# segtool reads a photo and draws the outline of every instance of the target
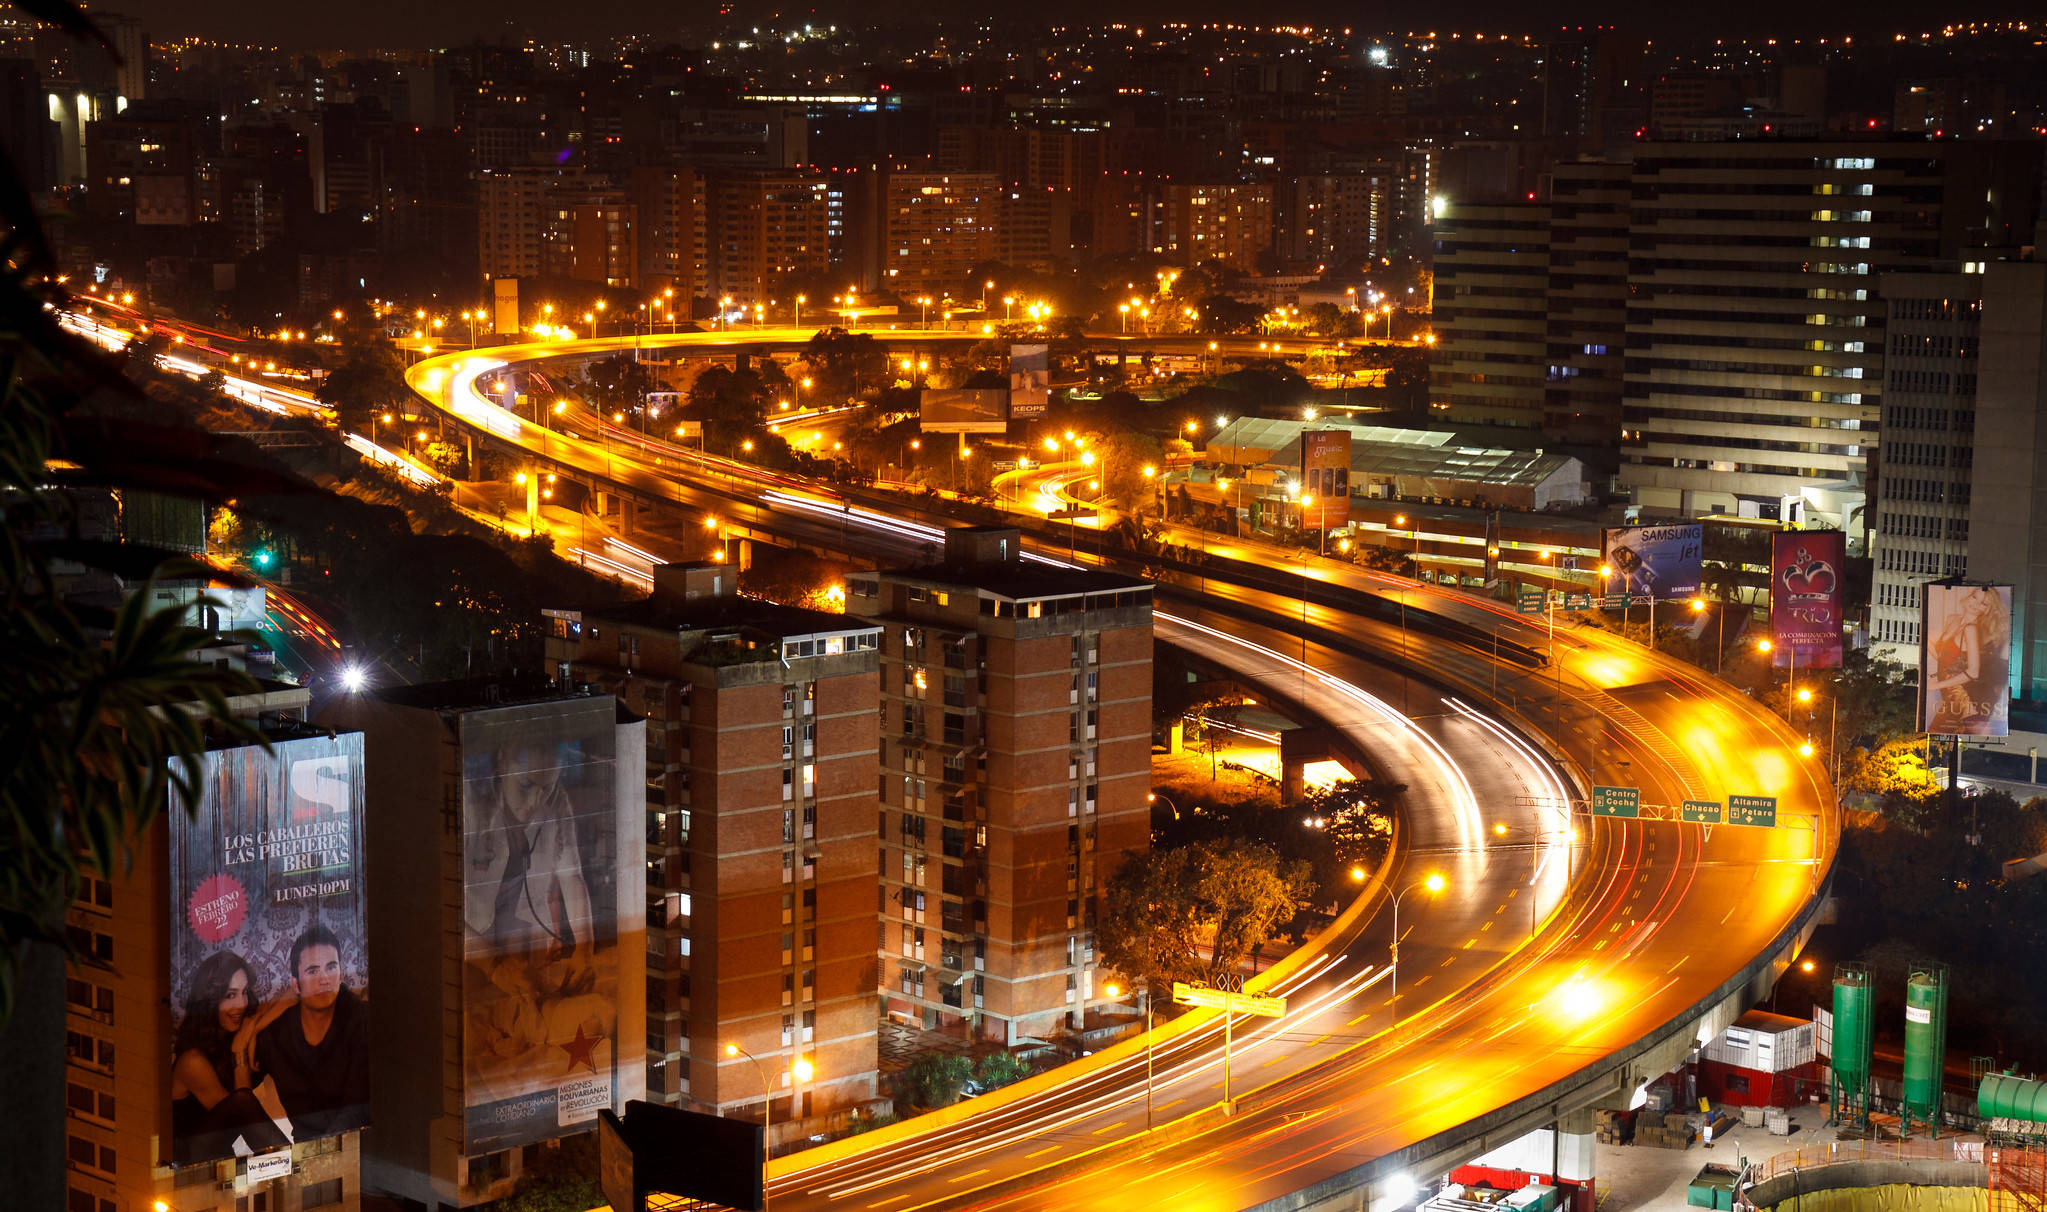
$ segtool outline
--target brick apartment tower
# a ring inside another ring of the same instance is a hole
[[[658,567],[654,595],[643,602],[591,611],[552,610],[548,655],[557,680],[601,687],[647,718],[648,1099],[742,1117],[759,1114],[762,1077],[747,1059],[726,1057],[725,1043],[735,1042],[759,1059],[776,1088],[772,1120],[777,1139],[795,1139],[836,1126],[875,1098],[876,1048],[871,899],[876,874],[872,834],[878,738],[876,710],[879,629],[869,620],[739,598],[732,567],[709,564]],[[800,1084],[787,1076],[798,1057],[812,1062],[814,1077]]]
[[[849,609],[881,624],[881,1009],[889,1018],[1008,1043],[1055,1034],[1096,1003],[1094,930],[1104,881],[1125,854],[1148,847],[1153,587],[1136,578],[1022,562],[1016,529],[970,526],[949,531],[941,563],[850,577]]]

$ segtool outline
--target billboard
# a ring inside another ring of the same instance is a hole
[[[1924,586],[1921,605],[1920,730],[1939,735],[2002,737],[2009,735],[2009,674],[2011,650],[2012,587],[2008,585],[1973,585],[1930,583]]]
[[[1301,453],[1301,492],[1313,500],[1302,512],[1302,526],[1307,529],[1326,530],[1348,525],[1352,436],[1349,430],[1303,430]]]
[[[515,278],[499,278],[494,280],[493,287],[492,332],[496,335],[515,335],[520,332],[519,317],[519,280]]]
[[[1772,656],[1774,666],[1806,668],[1837,667],[1841,664],[1845,538],[1840,531],[1792,531],[1773,534],[1771,568],[1771,621],[1774,646]]]
[[[1008,427],[1003,410],[1007,393],[1004,389],[927,389],[921,392],[921,431],[927,433],[1004,433]]]
[[[1608,570],[1605,578],[1607,592],[1621,592],[1638,601],[1654,598],[1666,599],[1698,592],[1701,583],[1702,527],[1698,522],[1671,525],[1607,529],[1604,533],[1603,559]]]
[[[1043,416],[1049,406],[1050,388],[1049,346],[1045,344],[1016,344],[1010,348],[1010,415],[1012,419],[1027,419]]]
[[[463,1049],[466,1151],[471,1156],[550,1139],[594,1123],[599,1110],[614,1106],[620,998],[615,727],[610,699],[558,702],[465,713],[459,734],[463,763]],[[626,1051],[644,1056],[644,1043],[632,1040]]]
[[[196,812],[173,805],[169,817],[171,1080],[171,1156],[180,1165],[266,1152],[364,1127],[369,1122],[368,979],[361,866],[364,791],[362,734],[346,732],[215,751],[203,756]]]

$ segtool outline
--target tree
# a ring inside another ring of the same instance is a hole
[[[838,404],[850,399],[864,397],[880,390],[887,381],[888,363],[886,349],[869,334],[849,332],[843,328],[833,327],[817,332],[805,345],[803,359],[813,380],[814,400]]]
[[[1281,853],[1308,862],[1314,875],[1318,901],[1336,898],[1351,882],[1348,871],[1354,866],[1370,868],[1383,858],[1392,839],[1392,802],[1405,792],[1405,785],[1381,783],[1375,780],[1347,779],[1307,793],[1287,815],[1311,819],[1318,824],[1295,831],[1304,853],[1282,846]]]
[[[92,960],[66,936],[65,914],[89,875],[111,877],[125,868],[141,831],[169,805],[188,812],[197,804],[208,731],[231,741],[260,741],[253,728],[236,720],[228,699],[256,689],[250,679],[193,658],[204,638],[187,629],[184,607],[156,608],[153,578],[125,600],[104,636],[63,597],[51,567],[57,556],[110,572],[148,552],[110,551],[78,541],[77,516],[51,482],[59,476],[159,490],[173,483],[211,483],[205,464],[174,468],[176,449],[153,450],[145,399],[100,355],[58,325],[57,266],[12,161],[0,165],[0,226],[8,252],[0,277],[0,494],[8,504],[0,556],[0,671],[9,689],[0,702],[0,936],[0,1080],[19,1121],[0,1141],[0,1173],[8,1176],[8,1200],[24,1208],[64,1204],[64,978],[67,964]],[[110,45],[104,35],[71,4],[48,0],[34,14],[75,38]],[[84,402],[89,394],[131,406],[134,417],[95,426]],[[165,566],[173,575],[208,575],[197,568]]]
[[[927,1052],[919,1056],[903,1071],[914,1105],[928,1109],[938,1109],[957,1102],[973,1073],[973,1064],[966,1056],[950,1053]]]
[[[1030,1074],[1030,1065],[1012,1052],[990,1052],[982,1058],[975,1070],[973,1080],[984,1091],[990,1090],[1016,1082]]]
[[[642,409],[645,395],[659,386],[653,375],[631,352],[622,352],[612,356],[595,360],[584,367],[579,387],[588,402],[604,413],[624,412],[630,416],[637,416]]]
[[[326,376],[315,391],[315,397],[336,410],[338,424],[345,431],[364,433],[373,431],[375,418],[405,403],[410,397],[404,378],[404,368],[396,347],[380,335],[370,335],[352,347],[342,364]]]
[[[1197,982],[1216,973],[1233,971],[1254,948],[1261,948],[1281,924],[1291,919],[1310,890],[1311,876],[1306,863],[1286,861],[1269,846],[1238,841],[1214,841],[1132,854],[1106,885],[1106,906],[1097,931],[1105,964],[1161,990],[1175,980]],[[1200,952],[1205,943],[1210,953],[1205,960]]]
[[[1201,298],[1198,305],[1200,332],[1209,335],[1224,335],[1254,331],[1264,310],[1257,304],[1241,301],[1225,295],[1215,294]]]
[[[599,1167],[597,1133],[586,1132],[562,1138],[550,1147],[542,1147],[537,1158],[524,1169],[512,1193],[492,1206],[497,1212],[580,1212],[603,1205],[604,1197],[596,1178]]]

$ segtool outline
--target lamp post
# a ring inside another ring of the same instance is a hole
[[[1146,1130],[1150,1131],[1153,1126],[1153,1051],[1152,1028],[1152,1003],[1148,983],[1145,982],[1141,994],[1145,1017],[1146,1095]],[[1115,983],[1105,985],[1105,992],[1112,998],[1119,997],[1122,991]]]
[[[1718,613],[1718,640],[1716,646],[1716,677],[1721,673],[1724,660],[1724,639],[1725,603]],[[1691,602],[1691,608],[1695,614],[1706,610],[1706,604],[1702,598],[1694,598]]]
[[[1791,719],[1793,690],[1795,679],[1795,667],[1796,647],[1792,646],[1787,648],[1788,664],[1784,715],[1787,721]],[[1764,638],[1757,641],[1757,651],[1766,656],[1772,653],[1775,646],[1772,640]]]
[[[795,296],[794,303],[794,327],[801,329],[801,307],[803,303],[807,301],[805,295],[799,293]]]
[[[769,1202],[766,1177],[766,1161],[772,1157],[771,1123],[771,1109],[773,1089],[769,1082],[766,1068],[758,1058],[736,1043],[726,1043],[725,1050],[727,1057],[743,1056],[755,1066],[763,1091],[763,1148],[762,1205],[765,1211]],[[792,1066],[790,1073],[799,1082],[809,1080],[814,1069],[808,1059],[798,1056]]]
[[[1391,985],[1391,1001],[1393,1022],[1396,1027],[1399,1021],[1397,964],[1400,941],[1399,910],[1401,899],[1408,893],[1419,887],[1426,888],[1432,893],[1441,891],[1447,882],[1439,872],[1431,874],[1409,885],[1392,898],[1392,919],[1393,931],[1389,959],[1389,978]]]

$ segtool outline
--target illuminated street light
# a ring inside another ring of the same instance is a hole
[[[367,686],[367,675],[365,670],[356,665],[350,665],[342,668],[339,673],[339,680],[343,690],[349,693],[357,693]]]

